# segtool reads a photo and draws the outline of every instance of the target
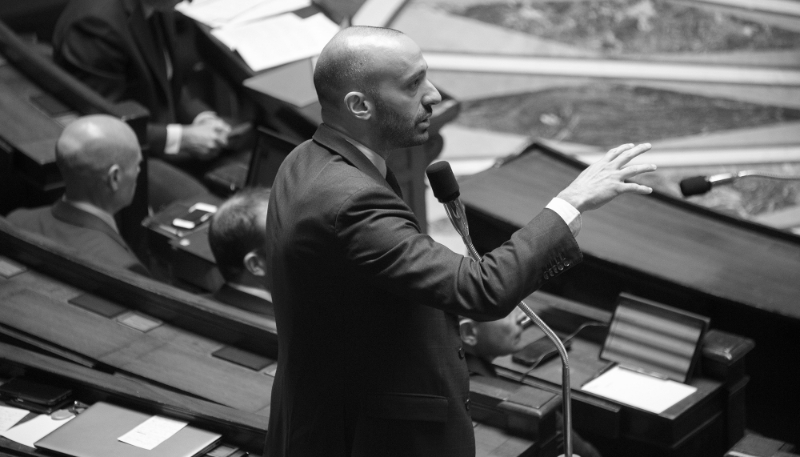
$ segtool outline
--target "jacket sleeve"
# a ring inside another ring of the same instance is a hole
[[[335,225],[336,237],[343,254],[365,281],[375,281],[376,286],[417,302],[478,320],[492,320],[506,315],[523,299],[537,289],[547,280],[565,271],[581,261],[582,257],[580,250],[568,227],[555,212],[545,209],[525,226],[513,234],[510,240],[484,256],[480,262],[453,252],[420,231],[414,215],[408,207],[389,190],[378,186],[369,186],[356,191],[339,209]]]
[[[118,32],[106,22],[93,19],[89,19],[76,23],[64,30],[63,36],[55,43],[54,56],[55,62],[92,89],[114,104],[124,101],[130,88],[127,73],[129,64],[129,56],[118,46],[122,39],[117,36]],[[162,157],[166,141],[166,124],[151,122],[147,126],[147,141],[150,157]]]

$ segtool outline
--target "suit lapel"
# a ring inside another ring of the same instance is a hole
[[[52,208],[52,213],[55,218],[68,224],[80,227],[99,231],[107,235],[120,245],[130,252],[128,245],[115,230],[99,218],[67,203],[59,200]]]
[[[140,51],[160,89],[165,96],[171,108],[172,104],[170,96],[171,92],[167,78],[166,64],[164,58],[164,52],[155,41],[150,27],[144,15],[144,11],[139,1],[128,0],[124,3],[129,12],[128,23],[134,39]]]
[[[396,192],[379,171],[366,156],[353,145],[345,139],[343,135],[325,124],[321,124],[313,136],[313,140],[324,147],[336,153],[341,156],[351,164],[394,193]]]

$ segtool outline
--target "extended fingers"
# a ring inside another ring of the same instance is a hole
[[[620,189],[620,193],[628,193],[645,194],[649,194],[652,192],[652,188],[644,185],[633,183],[623,183]]]
[[[619,155],[628,150],[634,147],[634,144],[628,143],[629,144],[624,144],[612,149],[607,152],[605,157],[607,161],[611,162],[616,159]]]
[[[616,164],[621,167],[628,163],[634,158],[649,150],[652,146],[648,143],[644,143],[635,146],[635,147],[628,148],[623,151],[621,151],[613,161]]]
[[[623,167],[620,171],[620,177],[624,180],[643,173],[655,171],[658,167],[654,164],[639,164],[635,165],[631,165]]]

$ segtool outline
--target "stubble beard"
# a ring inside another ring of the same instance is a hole
[[[376,115],[381,136],[390,149],[395,149],[420,145],[424,143],[428,140],[429,136],[428,127],[421,132],[417,125],[431,115],[424,108],[414,116],[405,116],[387,106],[380,97],[375,97]]]

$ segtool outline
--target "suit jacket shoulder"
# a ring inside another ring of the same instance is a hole
[[[149,275],[148,271],[139,261],[119,234],[97,217],[62,202],[58,202],[53,207],[44,207],[33,209],[22,209],[12,212],[7,218],[9,222],[25,230],[55,241],[64,248],[73,251],[78,255],[95,262],[118,268],[129,269],[141,274]]]

